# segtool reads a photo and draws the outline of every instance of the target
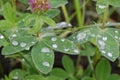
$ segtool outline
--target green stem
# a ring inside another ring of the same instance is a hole
[[[92,75],[95,79],[96,78],[94,73],[94,69],[91,58],[89,57],[91,56],[86,57],[88,58],[88,60],[90,67],[92,71]]]
[[[80,1],[78,0],[74,0],[74,3],[77,14],[77,18],[78,24],[79,27],[77,28],[79,28],[83,27],[83,19],[81,10]]]
[[[82,19],[84,25],[85,14],[86,4],[86,0],[83,0],[83,16],[82,17],[83,21]]]
[[[78,54],[77,59],[76,68],[80,67],[79,66],[80,60],[81,60],[81,56],[79,55]]]
[[[70,21],[67,11],[66,7],[64,6],[61,7],[65,18],[65,21],[69,23]]]
[[[108,16],[108,8],[106,8],[103,16],[103,23],[102,21],[103,25],[102,23],[102,29],[106,28],[105,27],[105,23],[107,22]]]

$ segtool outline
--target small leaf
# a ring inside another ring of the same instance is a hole
[[[77,44],[82,44],[86,42],[91,40],[91,39],[95,38],[98,33],[99,33],[100,29],[97,27],[89,27],[85,28],[76,33],[69,37],[69,41],[70,40]]]
[[[25,36],[27,37],[19,37],[11,41],[11,43],[3,47],[2,52],[3,55],[8,55],[16,53],[21,51],[32,46],[36,43],[36,39],[35,38],[30,36]]]
[[[116,74],[112,74],[107,80],[120,80],[120,75]]]
[[[107,3],[109,3],[108,0],[95,0],[97,1],[96,6],[97,13],[100,14],[104,13],[106,9],[107,9],[109,4]]]
[[[74,54],[72,55],[76,54],[79,54],[80,51],[79,50],[75,44],[74,44],[70,41],[66,39],[60,37],[54,36],[50,36],[43,38],[44,43],[45,43],[50,47],[57,51],[58,51],[69,54]]]
[[[47,11],[42,15],[50,18],[53,18],[57,16],[60,12],[60,10],[56,9],[51,9]]]
[[[20,79],[20,80],[24,79],[25,75],[26,75],[25,71],[24,71],[20,69],[16,69],[12,71],[11,71],[9,75],[13,76],[12,77],[12,79]]]
[[[45,74],[49,73],[51,70],[53,66],[54,60],[54,52],[41,41],[42,42],[37,43],[32,49],[32,52],[31,53],[33,61],[37,69],[41,72]]]
[[[68,73],[73,74],[74,74],[75,70],[74,64],[71,58],[67,56],[63,56],[62,61],[63,66]]]
[[[111,67],[109,62],[105,59],[101,59],[97,65],[95,71],[96,76],[97,80],[107,80],[110,75],[111,71]]]
[[[95,53],[96,49],[93,45],[89,43],[85,43],[83,48],[85,49],[81,50],[81,55],[86,56],[93,56]]]
[[[69,78],[68,77],[68,73],[63,70],[64,69],[58,68],[54,68],[52,71],[52,75],[59,77],[63,79]]]
[[[119,44],[111,35],[106,32],[106,30],[105,30],[103,31],[102,31],[98,34],[97,39],[97,45],[103,56],[104,56],[108,59],[112,61],[115,61],[119,56],[119,45],[117,44]]]
[[[45,80],[45,78],[41,75],[28,75],[30,76],[26,76],[25,79],[26,80]]]
[[[41,17],[37,16],[35,20],[35,24],[33,26],[30,30],[31,33],[35,33],[39,31],[42,27],[43,23],[43,19]]]
[[[66,0],[49,0],[50,2],[51,7],[53,8],[57,8],[64,5],[68,3],[68,1]]]
[[[12,23],[16,23],[15,22],[16,15],[14,10],[10,4],[11,3],[6,3],[4,6],[4,15],[5,19]]]
[[[56,22],[55,24],[55,21],[48,17],[42,16],[41,15],[42,20],[46,23],[51,26],[55,26]]]
[[[13,26],[9,21],[5,20],[1,20],[0,23],[0,30],[4,31],[2,30],[8,30],[12,28]]]

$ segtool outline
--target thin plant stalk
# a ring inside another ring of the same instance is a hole
[[[69,16],[67,10],[65,6],[60,7],[62,8],[62,11],[64,15],[65,19],[65,21],[69,23],[70,21]]]
[[[74,3],[77,15],[78,27],[79,25],[78,29],[79,28],[83,27],[83,20],[81,8],[80,1],[78,0],[74,0]]]

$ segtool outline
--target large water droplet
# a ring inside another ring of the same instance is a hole
[[[12,44],[15,46],[17,46],[19,43],[18,42],[14,40],[13,42],[12,40]]]
[[[41,52],[45,53],[50,52],[50,49],[46,47],[45,47],[41,49]]]
[[[108,53],[108,56],[111,57],[112,57],[112,53]]]
[[[76,36],[78,41],[80,40],[84,40],[82,39],[86,38],[86,34],[87,33],[84,32],[80,33]]]
[[[25,42],[21,42],[20,45],[21,47],[25,47],[27,44]]]
[[[3,39],[4,37],[4,36],[0,34],[0,39]]]
[[[56,37],[52,37],[51,39],[52,41],[56,41],[58,39]]]
[[[49,62],[43,62],[42,64],[43,66],[50,67],[50,66]]]
[[[57,48],[59,46],[57,44],[53,44],[52,46],[53,48]]]
[[[100,5],[99,3],[98,7],[101,9],[103,9],[107,7],[106,5]]]

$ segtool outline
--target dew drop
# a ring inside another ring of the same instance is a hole
[[[118,39],[118,36],[115,36],[115,39]]]
[[[80,40],[84,40],[82,39],[86,38],[86,33],[82,32],[84,33],[79,33],[77,36],[77,40],[79,41]]]
[[[118,33],[117,29],[115,32],[116,33]]]
[[[20,45],[21,47],[25,47],[26,45],[26,43],[25,42],[21,42]]]
[[[70,50],[69,48],[65,48],[64,51],[66,51],[66,52]]]
[[[36,43],[32,41],[31,43],[34,44]]]
[[[25,50],[30,50],[30,47],[26,47]]]
[[[17,41],[12,41],[12,43],[15,47],[16,46],[19,44]]]
[[[17,37],[17,35],[15,34],[13,34],[12,37]]]
[[[0,34],[0,39],[3,39],[4,37],[4,36]]]
[[[105,37],[101,38],[105,41],[107,41],[107,37]]]
[[[57,44],[53,44],[52,46],[53,48],[57,48],[58,47]]]
[[[56,41],[58,39],[56,37],[52,37],[51,39],[52,41]]]
[[[108,53],[108,56],[111,57],[112,57],[112,53]]]
[[[74,49],[74,52],[78,54],[79,52],[79,50],[78,49]]]
[[[99,8],[102,9],[106,8],[108,6],[102,5],[98,5]]]
[[[46,47],[45,47],[41,49],[41,52],[45,53],[50,52],[50,49]]]
[[[107,52],[103,51],[101,52],[105,54]]]
[[[105,46],[105,42],[102,40],[98,40],[98,44],[100,45],[100,49],[104,49]]]
[[[95,37],[95,34],[91,34],[91,37]]]
[[[46,67],[50,67],[50,64],[47,62],[43,62],[42,65]]]
[[[66,39],[61,39],[62,42],[66,41],[64,40]]]
[[[13,78],[14,80],[18,80],[18,76],[13,76]]]

